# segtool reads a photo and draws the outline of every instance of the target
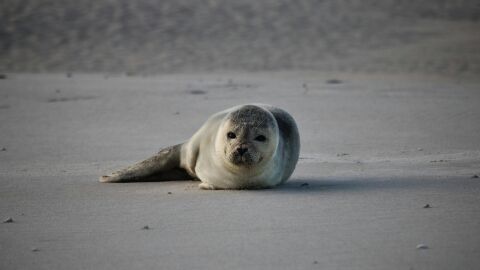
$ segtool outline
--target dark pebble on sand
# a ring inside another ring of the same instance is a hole
[[[307,84],[305,83],[303,83],[302,86],[304,90],[304,92],[302,93],[307,94],[309,90],[309,89]]]
[[[194,90],[190,90],[189,93],[193,95],[201,95],[206,94],[206,91],[198,89]]]
[[[38,248],[32,248],[31,251],[33,252],[37,252],[41,250]]]
[[[427,204],[422,207],[424,208],[431,208],[430,204]]]
[[[309,185],[309,183],[305,183],[307,182],[303,183],[299,186],[304,187],[308,187]]]
[[[13,223],[14,221],[11,217],[3,221],[3,223]]]
[[[318,261],[314,261],[313,264],[318,264]]]
[[[171,192],[167,192],[168,195],[169,193],[169,195],[173,193]]]
[[[7,150],[4,146],[1,150],[2,151],[6,151]]]
[[[473,175],[472,178],[479,178],[479,176],[477,175]]]
[[[5,74],[0,74],[0,79],[6,79],[7,77],[7,75]]]
[[[342,82],[341,80],[337,79],[330,79],[325,82],[328,84],[341,84]]]
[[[142,226],[142,230],[148,230],[151,228],[147,225],[143,227]]]

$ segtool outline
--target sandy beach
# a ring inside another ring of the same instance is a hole
[[[2,221],[14,220],[0,225],[0,269],[476,269],[480,263],[480,180],[474,176],[480,174],[480,97],[479,80],[405,74],[292,72],[258,72],[254,73],[217,73],[168,75],[145,77],[97,74],[9,74],[7,79],[1,80],[0,124],[2,128],[0,144],[0,213]],[[275,189],[256,191],[202,191],[197,188],[198,182],[184,181],[117,184],[97,183],[98,176],[147,157],[162,147],[186,140],[210,114],[233,105],[249,102],[263,102],[277,105],[291,112],[299,126],[302,145],[300,161],[290,182]]]
[[[75,1],[1,0],[0,5],[0,269],[80,269],[180,269],[251,269],[474,270],[480,269],[480,8],[477,0],[433,0],[415,1],[375,0],[212,0],[200,1],[178,0],[91,0]],[[177,181],[111,184],[98,183],[98,177],[149,157],[161,148],[186,141],[211,114],[232,106],[251,102],[272,104],[288,111],[297,121],[301,139],[300,162],[287,184],[270,190],[199,191],[197,181]]]

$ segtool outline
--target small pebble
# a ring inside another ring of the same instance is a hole
[[[206,91],[198,89],[194,89],[196,90],[190,90],[189,93],[193,95],[201,95],[206,94]]]
[[[11,217],[3,221],[3,223],[13,223],[14,221]]]
[[[341,153],[337,154],[337,157],[346,156],[350,154],[347,153]]]
[[[151,228],[147,225],[143,227],[142,226],[142,230],[148,230]]]
[[[6,151],[7,150],[4,146],[1,150],[2,151]]]
[[[473,175],[472,178],[479,178],[479,176],[477,175]]]
[[[303,183],[299,186],[304,187],[310,186],[309,185],[309,183],[305,183],[307,182]]]
[[[417,151],[423,151],[423,148],[417,148]]]
[[[33,252],[37,252],[41,250],[38,248],[32,248],[31,251]]]
[[[0,79],[6,79],[7,77],[7,75],[5,74],[0,74]]]
[[[328,84],[338,84],[342,83],[342,81],[338,79],[330,79],[325,82]]]
[[[428,249],[430,248],[426,245],[424,244],[418,244],[416,247],[416,249],[423,250]]]
[[[318,261],[314,261],[313,264],[318,264]]]
[[[172,194],[172,192],[167,192],[167,194]]]
[[[427,204],[422,207],[424,208],[430,208],[432,207],[428,204]]]

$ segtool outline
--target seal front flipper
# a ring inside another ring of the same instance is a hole
[[[145,160],[111,174],[99,177],[100,182],[131,182],[154,181],[177,180],[182,180],[193,179],[193,177],[188,174],[186,170],[180,168],[180,159],[182,143],[174,146],[168,147],[161,150],[155,155]]]

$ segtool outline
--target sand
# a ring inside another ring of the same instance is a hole
[[[36,0],[3,0],[0,4],[0,72],[62,72],[71,71],[94,72],[113,71],[134,74],[147,74],[236,70],[313,70],[355,72],[359,71],[427,73],[434,74],[480,74],[480,9],[477,0],[434,0],[412,1],[382,0],[277,0],[268,1],[248,0],[214,0],[200,1],[178,0],[71,0],[44,2]]]
[[[260,72],[256,73],[220,73],[176,74],[146,77],[96,74],[74,74],[70,78],[63,74],[9,74],[0,83],[0,220],[11,218],[14,222],[0,223],[0,269],[477,269],[480,262],[480,180],[473,175],[480,175],[480,103],[479,80],[470,78],[371,73]],[[210,114],[233,105],[248,102],[262,102],[277,105],[289,111],[298,122],[302,142],[301,157],[294,175],[286,185],[274,189],[258,191],[202,191],[197,188],[198,182],[184,181],[119,184],[97,183],[98,176],[147,157],[162,147],[186,140]]]
[[[127,1],[65,1],[47,4],[32,0],[6,0],[0,6],[0,192],[0,269],[407,269],[478,269],[480,262],[480,52],[478,0],[408,2],[404,1],[315,0],[289,1]],[[161,148],[187,140],[209,115],[227,107],[248,102],[270,103],[288,110],[298,122],[302,145],[300,162],[290,181],[278,188],[259,191],[200,191],[194,181],[180,181],[116,184],[100,184],[97,177],[150,156]],[[24,72],[59,72],[54,74],[28,74]]]

